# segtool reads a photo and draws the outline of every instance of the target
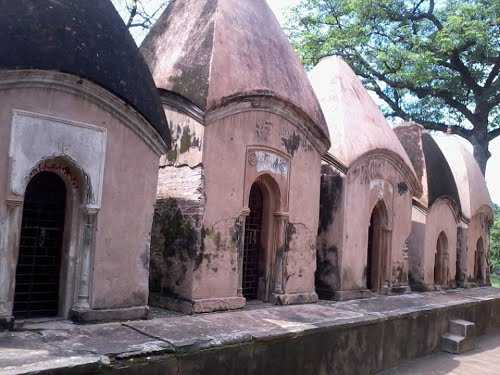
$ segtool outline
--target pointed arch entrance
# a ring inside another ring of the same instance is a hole
[[[245,227],[243,257],[242,274],[242,295],[248,300],[254,300],[269,301],[274,290],[274,284],[277,276],[276,265],[276,252],[278,236],[276,234],[277,226],[274,219],[274,214],[279,211],[280,203],[280,199],[279,188],[275,181],[269,175],[261,175],[251,186],[248,202],[249,213],[245,220]]]
[[[368,236],[367,264],[366,279],[367,289],[378,293],[383,287],[386,273],[388,252],[389,252],[388,245],[389,245],[387,228],[388,224],[388,214],[387,209],[383,201],[379,201],[373,210],[371,215]]]
[[[67,192],[65,183],[57,174],[50,172],[41,172],[34,176],[29,183],[26,190],[23,209],[18,261],[16,272],[16,282],[13,311],[15,319],[58,316],[62,250],[65,221]]]
[[[483,270],[484,248],[484,243],[482,238],[483,237],[479,238],[476,244],[475,258],[474,265],[474,277],[477,282],[482,283],[484,278],[483,274]]]
[[[436,245],[435,259],[434,266],[434,284],[437,286],[446,286],[448,282],[448,240],[446,235],[444,232],[440,232]]]

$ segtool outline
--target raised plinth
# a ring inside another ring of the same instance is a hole
[[[140,307],[135,307],[111,309],[73,309],[70,313],[70,318],[77,323],[98,323],[118,321],[136,320],[147,319],[149,311],[149,306],[138,306]]]
[[[474,331],[468,326],[455,327],[448,322],[458,319],[475,322],[475,336],[500,328],[500,289],[488,288],[471,289],[385,296],[343,302],[321,301],[316,304],[285,306],[264,305],[236,311],[189,316],[166,312],[163,316],[155,308],[155,319],[129,322],[93,325],[76,325],[69,322],[55,322],[33,325],[26,324],[21,332],[0,333],[0,373],[30,374],[28,370],[43,367],[44,373],[79,374],[106,374],[115,371],[123,375],[178,374],[265,375],[372,374],[396,366],[402,361],[417,358],[440,350],[441,337],[450,331],[469,334]],[[50,366],[56,368],[61,372],[50,372]]]
[[[246,303],[246,299],[242,297],[231,297],[219,298],[199,299],[189,300],[166,296],[155,295],[151,299],[151,304],[156,307],[168,309],[186,314],[193,314],[214,312],[221,311],[235,310],[244,307]]]

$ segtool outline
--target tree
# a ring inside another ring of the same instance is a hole
[[[288,16],[288,33],[307,67],[316,64],[323,56],[338,55],[343,57],[363,80],[368,89],[373,90],[385,102],[384,111],[386,116],[417,122],[429,130],[450,131],[469,140],[474,148],[474,155],[484,174],[490,154],[488,148],[489,142],[500,134],[500,25],[500,0],[304,0],[297,6],[292,8]]]
[[[491,260],[492,270],[495,270],[496,268],[500,268],[500,206],[495,205],[495,220],[491,230],[490,244],[491,248]]]
[[[139,28],[143,30],[147,30],[151,28],[156,20],[160,13],[168,3],[168,0],[113,0],[114,5],[119,11],[124,19],[124,21],[129,29]]]

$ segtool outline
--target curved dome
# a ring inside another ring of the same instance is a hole
[[[331,134],[333,134],[330,152],[336,159],[348,167],[361,156],[373,150],[382,149],[390,151],[399,156],[411,171],[415,174],[412,164],[394,132],[389,125],[380,110],[350,66],[340,57],[333,56],[321,59],[310,75],[313,87],[319,100]]]
[[[424,207],[431,207],[435,201],[441,198],[448,198],[456,204],[457,210],[460,204],[460,200],[458,191],[453,174],[448,163],[439,146],[430,134],[425,133],[421,125],[414,123],[405,123],[401,126],[397,126],[394,130],[411,161],[418,177],[422,185],[423,193],[418,200]]]
[[[309,117],[327,144],[329,136],[324,118],[304,69],[268,5],[265,0],[185,0],[172,1],[144,41],[141,49],[149,65],[158,88],[176,93],[189,100],[205,112],[222,104],[230,98],[254,94],[272,96],[291,104]]]
[[[153,80],[146,64],[122,20],[109,0],[16,0],[14,1],[3,1],[2,10],[0,14],[0,33],[2,37],[0,48],[0,69],[18,70],[25,69],[50,70],[68,73],[91,81],[107,89],[133,107],[146,118],[169,145],[170,139],[165,118]]]
[[[470,219],[479,212],[480,209],[486,206],[493,210],[493,206],[486,183],[485,179],[480,169],[471,152],[468,151],[464,144],[464,140],[458,136],[446,134],[434,135],[433,138],[439,146],[451,169],[458,191],[462,213],[466,218]]]

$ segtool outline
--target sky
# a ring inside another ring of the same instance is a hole
[[[491,197],[495,203],[500,205],[500,137],[490,143],[490,151],[492,155],[488,163],[486,174],[486,178]],[[298,4],[300,0],[267,0],[269,5],[275,13],[279,21],[282,22],[285,20],[284,15],[286,9],[290,7]],[[136,40],[140,41],[145,36],[145,32],[137,29],[133,33]],[[150,3],[152,8],[159,6],[163,0],[144,0],[145,3]],[[120,10],[120,4],[123,4],[125,0],[112,0]],[[245,2],[250,0],[241,0]]]

